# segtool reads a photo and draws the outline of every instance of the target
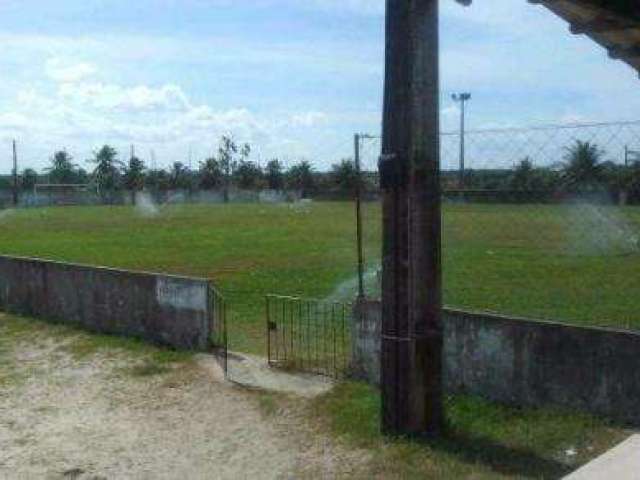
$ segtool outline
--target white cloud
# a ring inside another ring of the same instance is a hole
[[[20,113],[16,112],[8,112],[4,113],[0,113],[0,131],[4,130],[7,131],[20,131],[25,129],[28,125],[28,120],[26,116]]]
[[[57,82],[64,83],[74,83],[85,79],[95,74],[97,69],[94,65],[87,63],[67,63],[58,58],[51,58],[46,62],[45,69],[47,76]]]
[[[385,0],[313,0],[308,3],[314,7],[327,10],[338,10],[347,11],[351,13],[356,13],[362,15],[383,15],[385,10]]]
[[[257,156],[275,155],[270,148],[280,148],[278,139],[283,138],[282,130],[288,123],[278,118],[274,120],[267,115],[260,116],[246,108],[215,109],[206,104],[195,104],[179,85],[173,84],[157,86],[144,85],[126,86],[115,83],[99,82],[77,78],[76,82],[58,81],[61,77],[47,76],[54,81],[37,87],[27,86],[16,93],[0,116],[0,140],[18,138],[24,164],[34,168],[43,168],[53,149],[65,147],[74,152],[77,161],[81,162],[91,156],[91,152],[100,144],[109,143],[121,148],[134,142],[144,152],[153,149],[158,153],[159,165],[169,164],[193,146],[200,151],[212,151],[221,135],[232,134],[240,141],[254,144]],[[317,111],[299,116],[298,120],[310,124],[320,121],[322,116]]]
[[[6,29],[0,36],[2,82],[0,86],[0,138],[23,137],[25,148],[33,148],[33,165],[41,168],[54,147],[78,148],[77,159],[82,160],[97,146],[107,141],[124,151],[128,143],[137,143],[142,151],[155,150],[160,163],[182,158],[191,145],[200,152],[212,150],[220,134],[233,133],[241,141],[251,141],[257,155],[287,157],[306,156],[326,165],[351,153],[353,131],[379,131],[383,64],[383,0],[162,0],[158,20],[134,29],[110,25],[88,32],[77,22],[66,29],[74,35],[48,29]],[[593,118],[616,119],[637,117],[640,101],[637,95],[637,75],[622,63],[608,60],[605,51],[588,39],[567,34],[567,25],[544,8],[510,0],[477,1],[467,10],[452,0],[442,0],[442,128],[457,131],[459,108],[448,99],[450,91],[473,91],[468,118],[470,128],[561,122]],[[216,6],[230,9],[248,6],[274,11],[272,18],[248,18],[245,28],[215,27]],[[186,17],[194,4],[213,12],[211,27],[173,31],[175,19],[166,17],[167,6],[179,7]],[[306,22],[335,16],[335,24],[315,30],[306,26]],[[122,9],[114,19],[134,15],[129,9]],[[11,167],[0,163],[0,171]]]
[[[308,112],[298,113],[291,116],[291,124],[295,127],[314,127],[322,125],[326,125],[329,121],[329,115],[323,112],[315,111],[310,111]]]
[[[131,87],[125,87],[115,84],[92,82],[91,83],[69,84],[61,84],[58,91],[59,96],[66,101],[103,110],[114,110],[133,113],[139,112],[160,110],[181,111],[189,109],[190,105],[186,95],[178,85],[168,84],[156,88],[143,85]]]

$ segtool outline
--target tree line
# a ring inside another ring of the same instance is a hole
[[[114,147],[105,145],[95,152],[87,162],[95,167],[89,172],[74,162],[74,158],[65,150],[56,151],[51,157],[49,166],[40,174],[31,168],[24,169],[19,176],[21,190],[33,190],[37,184],[78,185],[88,185],[107,201],[119,192],[126,191],[134,195],[138,191],[201,190],[215,190],[223,192],[224,198],[228,201],[230,188],[248,190],[296,190],[307,196],[323,189],[332,189],[340,191],[352,191],[356,181],[355,168],[351,160],[344,160],[332,166],[330,173],[317,172],[308,161],[302,160],[288,167],[276,158],[268,161],[264,167],[251,159],[251,147],[248,143],[240,144],[230,136],[223,136],[215,153],[199,163],[198,168],[192,171],[184,162],[176,161],[168,168],[149,168],[144,161],[132,153],[128,160],[123,161]],[[10,178],[4,178],[4,188],[9,188],[11,184]]]
[[[32,190],[37,183],[91,185],[99,195],[107,200],[120,191],[138,192],[143,190],[156,191],[183,190],[221,190],[227,200],[231,188],[250,190],[295,190],[306,196],[322,193],[352,194],[357,183],[357,175],[354,163],[351,159],[344,159],[332,166],[329,172],[318,172],[308,161],[302,160],[287,168],[277,159],[272,159],[263,166],[251,159],[251,148],[249,144],[239,144],[231,136],[223,136],[215,153],[199,163],[197,170],[190,169],[185,163],[176,160],[169,169],[148,167],[143,160],[132,154],[127,161],[121,161],[116,150],[108,144],[97,150],[88,162],[95,166],[90,172],[75,164],[73,157],[64,150],[55,152],[43,174],[27,168],[20,175],[21,189]],[[463,185],[458,184],[458,172],[446,171],[442,173],[443,190],[464,189],[468,190],[520,192],[545,199],[554,195],[606,193],[616,195],[623,192],[630,202],[640,203],[640,161],[636,160],[624,166],[605,160],[606,152],[594,143],[577,140],[567,148],[563,159],[558,163],[544,167],[536,166],[528,156],[509,169],[466,170]],[[374,194],[378,192],[378,180],[376,172],[365,172],[362,177],[362,188],[365,193]],[[6,177],[0,180],[0,187],[9,188],[12,182]]]
[[[522,159],[511,169],[498,169],[470,170],[465,173],[464,188],[469,189],[521,192],[548,198],[554,195],[573,194],[581,195],[598,194],[607,194],[613,196],[625,195],[627,199],[636,203],[640,202],[640,160],[635,160],[626,165],[620,165],[606,159],[606,152],[593,142],[576,140],[573,144],[565,148],[565,153],[561,161],[546,167],[536,167],[530,157]],[[453,185],[457,178],[457,172],[449,172],[442,176],[449,185]]]

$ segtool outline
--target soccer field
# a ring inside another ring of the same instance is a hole
[[[231,348],[262,353],[264,338],[264,296],[269,293],[347,300],[355,293],[355,243],[354,210],[351,202],[307,204],[178,205],[162,208],[154,217],[129,207],[74,207],[5,211],[0,217],[0,252],[107,266],[210,277],[218,284],[231,305]],[[443,259],[445,300],[447,305],[593,325],[640,327],[637,311],[640,295],[640,251],[638,244],[640,208],[577,206],[452,205],[444,205]],[[375,288],[380,252],[380,208],[376,203],[365,205],[365,249],[370,287]]]

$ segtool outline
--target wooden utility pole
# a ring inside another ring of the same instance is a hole
[[[439,73],[438,0],[387,0],[386,41],[386,61],[382,155],[380,161],[381,184],[383,191],[383,244],[382,369],[382,431],[392,435],[434,436],[442,432],[444,421],[442,398],[442,351],[440,234],[441,230],[439,164]]]
[[[12,174],[13,178],[12,192],[13,196],[13,206],[16,207],[18,206],[19,197],[18,190],[18,172],[17,153],[16,142],[14,138],[12,145],[13,147],[13,170]]]

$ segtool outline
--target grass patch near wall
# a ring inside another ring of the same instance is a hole
[[[447,399],[448,430],[444,439],[424,442],[405,439],[387,439],[380,434],[380,396],[376,389],[362,383],[342,383],[328,394],[314,401],[309,412],[310,418],[323,429],[341,438],[350,445],[371,451],[372,459],[368,474],[373,477],[396,478],[471,478],[475,479],[504,478],[560,478],[581,466],[626,438],[631,433],[590,416],[554,409],[521,409],[497,405],[477,398],[461,396]]]
[[[124,372],[134,377],[146,377],[166,374],[172,371],[170,367],[164,364],[160,364],[149,361],[142,362],[143,363],[126,368]]]
[[[275,395],[268,393],[264,393],[259,396],[259,406],[261,411],[264,415],[268,417],[273,416],[277,413],[279,407],[278,402]]]
[[[0,313],[0,389],[8,388],[18,380],[18,376],[16,370],[15,360],[12,355],[13,347],[13,337],[6,327],[7,322],[5,314]]]
[[[18,383],[21,378],[29,374],[28,370],[22,372],[13,355],[14,347],[20,343],[37,345],[41,343],[48,343],[58,352],[69,355],[75,360],[88,361],[97,355],[116,356],[123,353],[131,355],[131,365],[121,369],[123,373],[136,377],[143,377],[169,373],[177,366],[190,366],[194,360],[193,353],[174,350],[148,344],[138,339],[94,333],[72,326],[35,319],[0,313],[0,385],[6,386]]]
[[[213,278],[228,301],[231,349],[264,355],[265,337],[265,294],[276,294],[351,301],[356,292],[356,266],[354,205],[349,202],[318,202],[307,205],[278,204],[178,205],[163,208],[157,217],[142,217],[131,207],[70,207],[25,209],[0,220],[0,253],[31,256],[97,265]],[[591,325],[640,328],[637,306],[640,295],[640,249],[633,245],[640,231],[640,207],[600,207],[584,205],[513,205],[445,204],[443,243],[444,303],[457,307]],[[380,263],[381,225],[379,204],[364,204],[364,247],[370,283],[376,284],[375,270]]]
[[[7,388],[18,386],[28,377],[29,371],[15,358],[14,351],[19,343],[31,344],[50,341],[59,342],[65,339],[69,331],[68,327],[48,323],[38,320],[33,320],[0,312],[0,387]]]
[[[174,350],[169,348],[156,346],[138,339],[114,335],[106,335],[88,332],[84,330],[78,330],[73,327],[68,327],[68,333],[75,333],[67,342],[61,345],[60,349],[72,355],[75,359],[80,360],[85,359],[100,353],[105,354],[109,354],[121,352],[128,352],[135,353],[141,356],[149,358],[149,362],[159,365],[164,365],[174,363],[188,362],[193,358],[193,353]]]

